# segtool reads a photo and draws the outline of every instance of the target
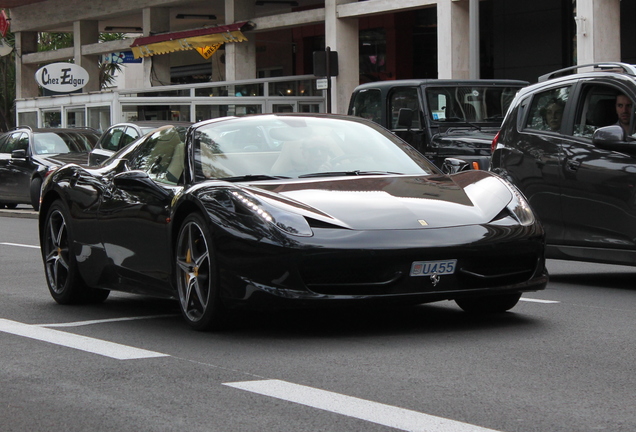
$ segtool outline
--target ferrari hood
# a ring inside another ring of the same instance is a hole
[[[488,223],[494,219],[512,199],[512,193],[502,181],[492,174],[484,171],[468,171],[449,176],[441,175],[419,176],[368,176],[308,179],[282,183],[254,183],[246,187],[252,194],[274,206],[325,222],[353,229],[365,230],[438,228]]]

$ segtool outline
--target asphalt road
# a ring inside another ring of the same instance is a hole
[[[219,333],[197,333],[186,328],[173,302],[115,293],[101,306],[59,306],[48,295],[39,252],[35,219],[6,217],[6,210],[0,218],[0,431],[177,431],[381,431],[404,430],[443,431],[636,431],[636,290],[634,283],[636,268],[555,261],[548,261],[552,277],[547,291],[529,294],[509,313],[488,317],[469,317],[450,301],[395,310],[252,313],[237,315],[231,328]]]

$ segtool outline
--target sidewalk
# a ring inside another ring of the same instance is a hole
[[[8,209],[4,208],[0,209],[0,217],[28,218],[33,219],[38,219],[38,212],[33,210],[33,207],[29,205],[24,205],[20,204],[16,209]]]

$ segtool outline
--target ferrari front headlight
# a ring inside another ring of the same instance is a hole
[[[306,219],[301,215],[280,209],[276,207],[255,201],[251,198],[237,191],[232,191],[232,193],[243,205],[249,209],[256,215],[265,221],[272,224],[277,228],[285,233],[297,236],[308,237],[314,235]]]

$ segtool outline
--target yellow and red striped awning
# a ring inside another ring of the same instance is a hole
[[[243,22],[222,26],[212,27],[186,31],[161,34],[137,38],[131,45],[132,50],[135,58],[148,57],[155,55],[165,54],[177,51],[182,51],[195,49],[206,59],[213,55],[223,43],[230,43],[248,41],[242,32],[242,30],[254,28],[251,23]]]

